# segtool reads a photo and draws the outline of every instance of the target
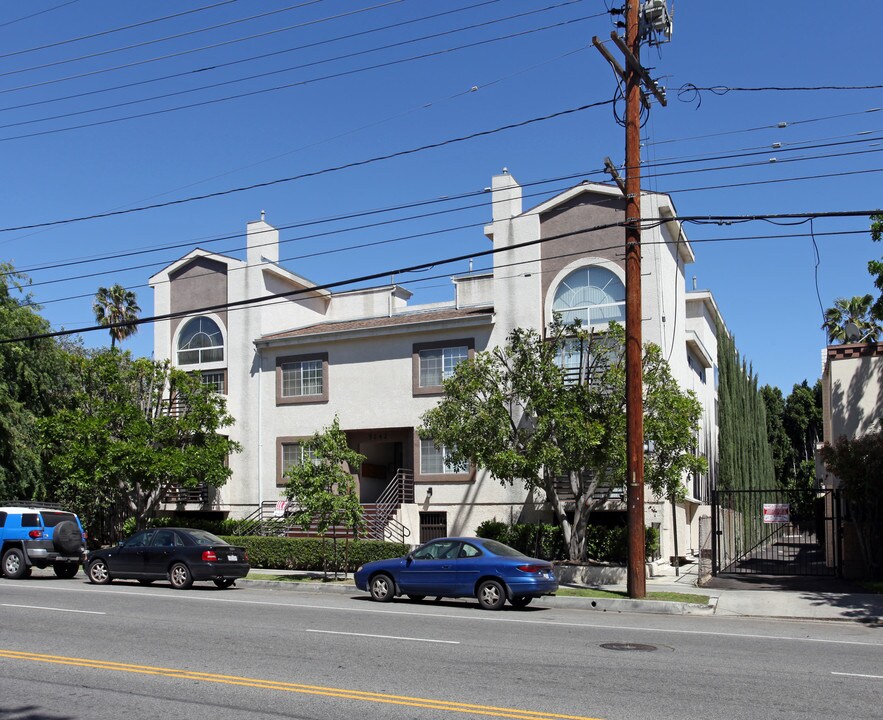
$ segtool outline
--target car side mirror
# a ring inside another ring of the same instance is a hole
[[[409,552],[406,556],[406,563],[409,564],[414,560],[413,553]]]

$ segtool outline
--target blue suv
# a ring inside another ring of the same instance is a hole
[[[58,509],[24,505],[0,506],[0,569],[6,578],[17,579],[30,576],[32,567],[44,568],[51,567],[59,578],[73,578],[86,558],[85,536],[79,520],[75,514]]]

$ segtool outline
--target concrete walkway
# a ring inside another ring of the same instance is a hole
[[[646,579],[646,592],[671,592],[709,596],[708,605],[664,601],[558,596],[541,598],[533,602],[541,606],[577,608],[599,612],[631,612],[664,614],[763,617],[789,619],[854,621],[883,625],[883,595],[845,590],[834,583],[804,581],[795,588],[777,586],[771,582],[730,581],[716,582],[717,587],[697,587],[695,569],[686,566],[677,577],[672,567],[671,573]],[[351,575],[342,583],[325,583],[321,581],[321,573],[313,573],[255,568],[250,572],[253,579],[237,581],[244,586],[259,586],[298,591],[358,594]],[[315,578],[315,582],[276,581],[269,578],[280,575],[301,575]],[[598,586],[594,589],[627,592],[624,584]],[[270,576],[266,580],[258,579],[258,575]]]

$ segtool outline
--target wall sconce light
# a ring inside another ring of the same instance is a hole
[[[431,498],[433,494],[433,489],[431,486],[427,488],[426,493],[427,498]]]

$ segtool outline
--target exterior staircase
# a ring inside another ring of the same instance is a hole
[[[403,543],[411,534],[410,529],[399,521],[398,512],[403,503],[414,503],[414,489],[413,474],[410,470],[400,469],[375,502],[362,504],[365,523],[361,534],[356,534],[349,528],[342,526],[332,526],[325,533],[326,537],[375,539]],[[265,501],[240,523],[235,534],[240,535],[280,536],[300,538],[320,537],[315,520],[307,529],[295,522],[291,506],[281,501]]]

